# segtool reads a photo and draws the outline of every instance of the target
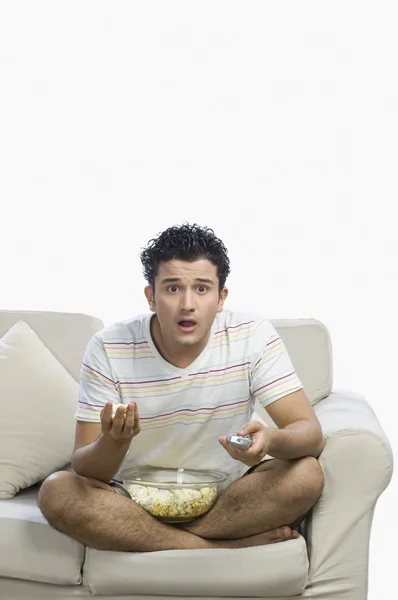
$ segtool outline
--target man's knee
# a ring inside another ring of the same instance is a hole
[[[41,485],[38,496],[38,506],[46,518],[50,521],[57,519],[65,513],[66,507],[75,501],[79,491],[84,494],[84,483],[80,477],[74,473],[66,471],[59,471],[49,476]]]
[[[322,492],[324,484],[324,475],[317,459],[311,456],[307,456],[296,460],[293,470],[296,485],[297,495],[302,498],[304,504],[309,506],[309,508],[315,504]]]

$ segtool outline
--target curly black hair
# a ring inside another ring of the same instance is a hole
[[[156,238],[150,240],[147,247],[143,249],[140,255],[144,276],[150,286],[154,289],[155,278],[158,273],[159,264],[174,259],[190,262],[200,259],[207,259],[217,267],[217,275],[219,279],[219,292],[223,289],[227,278],[230,272],[230,265],[226,247],[220,239],[216,237],[212,229],[185,222],[180,226],[173,226],[160,233]]]

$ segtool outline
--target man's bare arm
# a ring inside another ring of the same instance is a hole
[[[107,437],[100,433],[96,440],[89,444],[80,447],[75,450],[72,457],[72,467],[77,474],[82,476],[95,478],[108,483],[115,475],[118,471],[129,448],[131,442],[117,442]],[[85,427],[88,423],[79,423],[77,427],[81,426]]]
[[[299,390],[288,395],[270,404],[266,409],[268,413],[279,429],[270,428],[269,432],[270,438],[270,442],[268,453],[274,457],[289,460],[309,456],[318,457],[322,451],[325,443],[320,424],[306,395],[303,390]]]
[[[138,408],[134,403],[130,403],[125,419],[124,415],[125,406],[119,407],[113,420],[112,417],[112,402],[106,404],[101,414],[101,423],[95,423],[77,422],[74,451],[72,457],[72,467],[77,474],[98,479],[108,483],[117,473],[130,446],[132,438],[140,432]]]

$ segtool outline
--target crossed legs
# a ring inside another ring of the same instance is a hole
[[[67,472],[57,472],[46,479],[41,486],[38,499],[39,507],[51,525],[82,543],[96,549],[122,551],[151,551],[173,549],[184,549],[256,546],[291,539],[299,535],[286,526],[310,510],[320,496],[323,486],[323,475],[317,460],[310,457],[290,461],[276,460],[260,463],[252,473],[235,482],[222,494],[209,512],[192,522],[174,526],[160,522],[127,497],[118,494],[106,483]]]

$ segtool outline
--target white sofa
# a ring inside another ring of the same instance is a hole
[[[37,506],[37,495],[40,483],[23,490],[11,499],[0,500],[0,599],[56,598],[73,599],[99,595],[105,598],[159,599],[164,598],[219,598],[254,597],[272,600],[302,598],[317,600],[363,600],[367,597],[368,553],[373,512],[378,498],[391,480],[393,461],[390,445],[372,409],[362,397],[350,391],[332,390],[332,353],[329,333],[323,323],[310,319],[272,321],[283,339],[307,394],[321,422],[327,442],[319,461],[326,475],[323,494],[304,524],[303,535],[298,539],[272,545],[242,549],[167,551],[148,553],[126,553],[99,551],[84,546],[49,525]],[[43,312],[0,311],[0,338],[19,319],[28,324],[73,377],[78,380],[83,352],[90,337],[104,326],[100,320],[87,315]],[[258,406],[257,414],[272,426],[267,414]]]

